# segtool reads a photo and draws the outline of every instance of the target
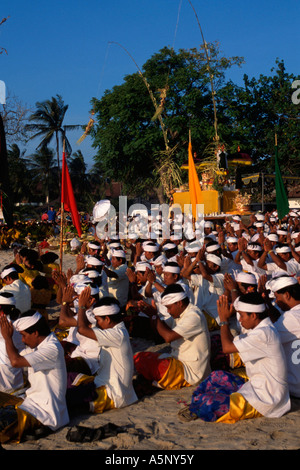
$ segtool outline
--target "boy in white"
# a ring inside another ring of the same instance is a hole
[[[128,277],[126,273],[127,269],[126,256],[125,251],[116,249],[112,251],[111,264],[109,268],[105,266],[103,269],[107,276],[107,283],[109,296],[113,297],[119,301],[121,308],[126,306],[128,298],[129,286],[129,282]]]
[[[274,324],[280,336],[285,353],[287,362],[289,390],[291,395],[300,398],[300,353],[299,349],[300,339],[300,285],[294,277],[284,276],[283,277],[270,281],[270,286],[276,298],[276,303],[282,312],[279,318]]]
[[[2,334],[5,340],[7,353],[13,367],[28,367],[28,379],[30,386],[25,393],[25,397],[17,406],[18,410],[17,414],[19,439],[22,430],[21,425],[25,422],[29,427],[34,429],[42,425],[54,431],[65,425],[69,422],[69,418],[66,401],[67,375],[63,350],[57,338],[50,330],[45,319],[37,312],[30,310],[12,324],[8,322],[5,317],[1,317],[0,321]],[[22,339],[27,347],[19,354],[13,343],[12,339],[14,328],[22,335]],[[5,442],[6,437],[1,435]]]
[[[21,368],[14,368],[11,364],[6,349],[5,341],[0,330],[0,391],[2,392],[11,393],[24,386],[23,372]],[[8,321],[13,321],[19,315],[19,311],[15,307],[15,300],[13,295],[7,292],[3,293],[1,289],[0,294],[0,315],[6,315]],[[23,349],[24,345],[22,342],[20,333],[14,331],[13,340],[14,344],[19,351]]]
[[[287,370],[285,357],[278,333],[270,319],[266,314],[266,307],[260,295],[251,293],[239,297],[234,304],[235,310],[239,313],[239,317],[242,327],[248,330],[247,334],[242,334],[233,338],[229,329],[228,320],[231,314],[228,305],[228,300],[226,296],[221,296],[218,303],[221,331],[222,348],[224,353],[238,352],[245,365],[248,381],[237,390],[251,406],[261,415],[272,418],[280,417],[289,410],[291,406],[287,380]]]
[[[6,266],[1,273],[1,277],[3,281],[4,285],[1,290],[1,292],[9,292],[13,294],[16,302],[16,306],[20,311],[22,313],[30,309],[31,307],[31,292],[29,286],[19,279],[18,271],[12,266]]]
[[[151,381],[156,386],[167,389],[176,389],[196,384],[198,383],[210,373],[210,339],[207,324],[205,318],[199,309],[194,305],[190,303],[187,294],[181,286],[176,283],[167,287],[162,295],[161,302],[166,307],[171,317],[163,321],[159,317],[157,313],[145,302],[140,304],[141,308],[150,316],[153,315],[154,326],[167,343],[171,344],[171,352],[162,354],[147,352],[139,352],[134,357],[135,366],[138,373],[142,374],[146,379]]]
[[[84,311],[89,307],[90,288],[88,287],[81,292],[79,297],[78,318],[78,329],[79,333],[97,341],[100,348],[100,358],[99,356],[100,367],[94,379],[94,381],[98,395],[98,399],[94,402],[90,402],[90,410],[96,413],[100,413],[107,409],[125,407],[137,401],[137,397],[134,390],[132,382],[134,368],[133,363],[133,355],[128,332],[122,319],[119,303],[115,299],[108,297],[100,299],[93,307],[93,313],[96,319],[97,326],[90,328]]]

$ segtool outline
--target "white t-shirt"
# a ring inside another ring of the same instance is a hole
[[[160,354],[160,358],[167,357],[173,357],[177,359],[183,364],[185,380],[191,385],[195,385],[208,376],[211,371],[210,366],[210,338],[206,320],[201,311],[194,305],[190,303],[178,319],[172,318],[165,320],[168,326],[182,337],[176,340],[171,342],[171,353]]]
[[[212,317],[219,323],[219,319],[217,305],[217,301],[220,295],[223,295],[224,291],[224,275],[220,273],[215,273],[217,274],[212,275],[213,280],[214,281],[210,282],[202,277],[204,276],[197,274],[191,274],[189,284],[194,292],[194,302],[197,307],[201,310],[203,310]]]
[[[4,292],[8,292],[13,294],[16,302],[16,308],[20,309],[21,314],[31,309],[31,294],[30,287],[22,281],[20,279],[16,279],[12,284],[6,285],[1,289],[1,293]]]
[[[291,406],[287,378],[287,369],[285,356],[278,332],[269,318],[265,318],[253,329],[244,334],[235,337],[233,341],[245,365],[247,375],[249,379],[238,391],[254,408],[264,416],[272,418],[280,417],[289,410]]]
[[[31,414],[43,424],[55,430],[65,425],[69,422],[69,417],[66,402],[67,378],[67,374],[63,348],[54,333],[50,333],[35,349],[27,348],[21,353],[29,363],[31,367],[28,367],[28,380],[30,384],[30,388],[26,391],[26,395],[24,400],[19,407]]]
[[[288,371],[288,380],[290,393],[294,396],[300,398],[300,303],[286,312],[282,312],[280,317],[274,324],[279,334],[285,352]]]
[[[109,270],[117,274],[118,278],[108,277],[107,282],[108,289],[109,295],[115,298],[120,302],[120,306],[123,307],[127,302],[128,298],[129,284],[129,280],[126,271],[128,267],[126,263],[121,265],[115,269],[109,266]]]
[[[128,332],[123,321],[112,328],[102,330],[97,327],[93,327],[100,349],[100,354],[99,358],[100,366],[94,381],[96,387],[105,386],[109,397],[112,399],[116,408],[120,408],[134,403],[137,399],[133,386],[132,381],[134,369],[133,356],[132,349]]]
[[[1,333],[1,328],[0,331],[0,391],[3,392],[10,393],[20,388],[24,385],[23,374],[23,368],[16,368],[12,367],[7,353],[5,341]],[[25,346],[23,342],[20,333],[14,330],[13,335],[13,342],[15,346],[19,352],[23,350]],[[6,318],[10,321],[9,317]]]

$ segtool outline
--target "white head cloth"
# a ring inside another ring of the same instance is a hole
[[[226,243],[238,243],[238,238],[236,237],[228,237],[226,241],[228,242]]]
[[[197,242],[192,242],[187,245],[186,250],[189,253],[198,252],[201,248],[201,244]]]
[[[92,295],[96,295],[99,293],[99,289],[98,286],[93,286],[93,287],[87,282],[82,282],[84,283],[79,283],[74,286],[74,291],[75,289],[76,294],[80,295],[80,294],[85,288],[90,287],[91,291],[90,294]]]
[[[88,244],[88,248],[94,249],[98,250],[101,249],[101,246],[96,244],[92,242],[89,242]]]
[[[276,292],[284,288],[294,285],[298,283],[297,279],[296,279],[293,277],[285,276],[283,276],[276,279],[272,279],[269,283],[269,285],[270,289],[274,292]]]
[[[179,266],[170,266],[166,265],[163,267],[163,271],[164,273],[167,272],[176,274],[180,274],[180,270],[181,271]]]
[[[266,238],[270,240],[270,241],[277,242],[278,240],[278,235],[273,233],[269,233],[271,234],[268,234]]]
[[[276,247],[275,251],[277,252],[275,253],[287,253],[291,252],[291,248],[288,246],[284,246],[282,247]]]
[[[207,254],[206,257],[206,261],[210,261],[219,266],[221,266],[221,258],[220,258],[217,256],[213,254]]]
[[[1,294],[1,291],[0,293],[0,305],[16,305],[16,301],[14,296],[12,293],[11,297],[7,297]]]
[[[93,310],[94,317],[95,316],[108,316],[118,314],[120,311],[120,307],[116,304],[113,304],[109,305],[104,305],[99,307],[95,307]]]
[[[168,260],[165,255],[161,255],[159,256],[155,259],[153,261],[153,265],[156,266],[160,266],[166,264]]]
[[[169,294],[166,295],[161,298],[161,304],[164,306],[170,305],[180,301],[187,297],[187,296],[186,292],[182,291],[184,292],[180,292]]]
[[[86,256],[85,260],[86,264],[94,266],[100,266],[104,264],[102,261],[95,257],[91,256]]]
[[[23,331],[27,329],[31,326],[32,326],[38,322],[42,316],[39,312],[35,312],[34,315],[30,316],[25,316],[17,320],[13,323],[14,326],[17,331]]]
[[[266,307],[264,303],[256,305],[251,303],[241,302],[238,297],[234,302],[234,306],[235,310],[241,312],[241,311],[244,312],[252,313],[252,312],[256,313],[260,313],[265,311],[266,309]]]
[[[150,263],[145,262],[141,261],[139,262],[137,262],[135,266],[135,271],[143,271],[143,272],[147,270],[147,269],[151,270],[152,268],[150,264]]]
[[[172,250],[178,247],[177,246],[177,245],[173,243],[168,243],[164,245],[163,248],[164,251],[171,250]]]
[[[253,251],[262,251],[262,247],[259,245],[254,245],[250,243],[250,244],[247,245],[247,249]]]
[[[125,254],[124,250],[118,250],[114,249],[113,251],[112,249],[112,256],[117,257],[126,258],[126,252]]]
[[[13,272],[17,272],[15,268],[14,267],[10,267],[8,268],[3,270],[1,274],[1,278],[4,279],[5,277]]]
[[[219,248],[220,250],[220,246],[217,242],[216,244],[214,244],[210,246],[206,246],[206,252],[210,253],[218,250]]]
[[[71,277],[69,283],[73,286],[78,283],[82,282],[87,281],[89,280],[88,276],[84,274],[76,274],[72,276]]]
[[[255,285],[256,283],[257,285],[257,280],[254,274],[250,273],[242,272],[238,272],[235,278],[236,282],[238,282]]]

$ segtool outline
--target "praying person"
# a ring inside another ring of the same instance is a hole
[[[188,296],[184,289],[179,284],[172,284],[165,289],[161,297],[162,304],[166,306],[170,317],[164,321],[160,319],[156,310],[151,306],[145,302],[140,303],[140,308],[152,318],[153,327],[165,341],[171,345],[171,352],[163,354],[152,352],[138,352],[134,357],[134,363],[138,374],[140,374],[158,388],[170,389],[178,389],[196,384],[205,378],[210,372],[210,339],[206,321],[202,313],[194,304],[190,303]]]
[[[240,323],[248,333],[233,337],[229,328],[229,319],[232,313],[226,296],[221,296],[218,302],[223,353],[239,353],[245,365],[247,380],[229,372],[221,371],[213,371],[207,380],[203,381],[195,391],[190,405],[179,413],[182,419],[187,420],[199,418],[205,421],[232,423],[241,420],[263,416],[271,418],[279,418],[289,411],[291,406],[287,378],[287,369],[285,356],[278,332],[268,316],[266,306],[260,294],[254,293],[242,295],[235,301],[235,309],[238,313]]]
[[[56,430],[70,422],[66,402],[66,396],[67,376],[63,350],[56,336],[51,332],[47,323],[40,313],[31,310],[26,312],[12,324],[4,315],[0,319],[1,332],[5,342],[8,357],[12,366],[18,368],[26,368],[28,372],[28,381],[30,385],[26,391],[24,399],[15,397],[14,406],[9,409],[9,421],[6,405],[11,403],[11,395],[0,393],[2,408],[0,408],[0,443],[20,442],[25,432],[38,432],[40,436],[42,432],[48,433]],[[13,340],[14,329],[20,333],[26,347],[20,354],[15,346]]]
[[[132,381],[134,368],[132,350],[129,335],[124,323],[119,303],[116,299],[109,297],[103,298],[93,305],[93,312],[97,324],[90,327],[85,313],[89,305],[90,289],[88,287],[81,292],[79,297],[78,314],[78,332],[82,335],[95,341],[101,349],[99,358],[100,364],[100,368],[94,378],[94,382],[96,389],[96,398],[89,403],[89,411],[95,413],[101,413],[106,410],[125,407],[137,401],[137,397],[134,390]]]

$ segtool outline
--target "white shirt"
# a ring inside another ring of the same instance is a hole
[[[134,403],[137,399],[133,386],[132,381],[134,369],[133,356],[132,349],[128,332],[123,321],[112,328],[102,330],[97,327],[93,327],[98,343],[101,348],[99,358],[100,366],[94,381],[96,387],[105,386],[109,397],[112,399],[116,408],[120,408]]]
[[[19,407],[31,414],[43,424],[55,430],[65,425],[69,422],[69,417],[66,402],[67,378],[67,374],[63,348],[54,333],[50,333],[35,349],[27,348],[21,353],[29,363],[31,367],[28,367],[28,380],[30,384],[30,388],[26,391],[26,395],[24,400]]]
[[[296,275],[296,276],[300,275],[300,264],[293,257],[289,260],[284,262],[286,266],[286,271],[288,275],[292,276]],[[266,269],[267,274],[272,274],[273,272],[282,271],[282,267],[281,269],[275,262],[270,262],[272,263],[267,263],[267,271]]]
[[[185,380],[191,385],[195,385],[208,376],[210,372],[210,339],[206,319],[200,310],[194,305],[190,303],[178,319],[172,317],[166,321],[168,326],[182,337],[176,340],[171,342],[171,354],[161,354],[159,358],[168,357],[173,357],[177,359],[183,364]]]
[[[129,280],[126,271],[128,267],[126,263],[121,265],[116,269],[109,267],[108,269],[116,274],[117,274],[118,278],[108,277],[107,282],[108,289],[109,295],[115,298],[120,302],[120,306],[123,307],[127,302],[128,298],[129,284]]]
[[[5,341],[1,333],[1,328],[0,331],[0,391],[3,392],[10,393],[24,386],[23,373],[23,368],[16,368],[12,367],[7,353]],[[21,334],[14,329],[13,336],[13,342],[19,353],[25,346],[22,340]],[[10,321],[9,317],[7,316],[8,321]]]
[[[234,343],[245,365],[247,375],[249,379],[238,391],[254,408],[264,416],[272,418],[280,417],[289,410],[291,406],[288,387],[287,376],[287,370],[285,356],[278,332],[269,318],[265,318],[253,329],[248,331],[247,335],[241,335],[234,338]]]
[[[289,310],[281,313],[281,315],[274,325],[279,333],[282,344],[285,352],[288,371],[288,382],[291,395],[300,398],[300,304],[299,304]]]
[[[219,324],[219,319],[217,305],[217,301],[220,295],[223,295],[224,291],[224,275],[220,273],[217,273],[212,276],[213,281],[211,282],[205,279],[202,275],[198,274],[191,274],[189,284],[194,291],[195,305],[201,310],[203,310],[215,319]]]
[[[16,302],[16,308],[20,310],[21,314],[31,309],[31,294],[30,287],[22,281],[20,279],[16,279],[12,284],[6,285],[2,288],[0,292],[8,292],[13,294]]]

